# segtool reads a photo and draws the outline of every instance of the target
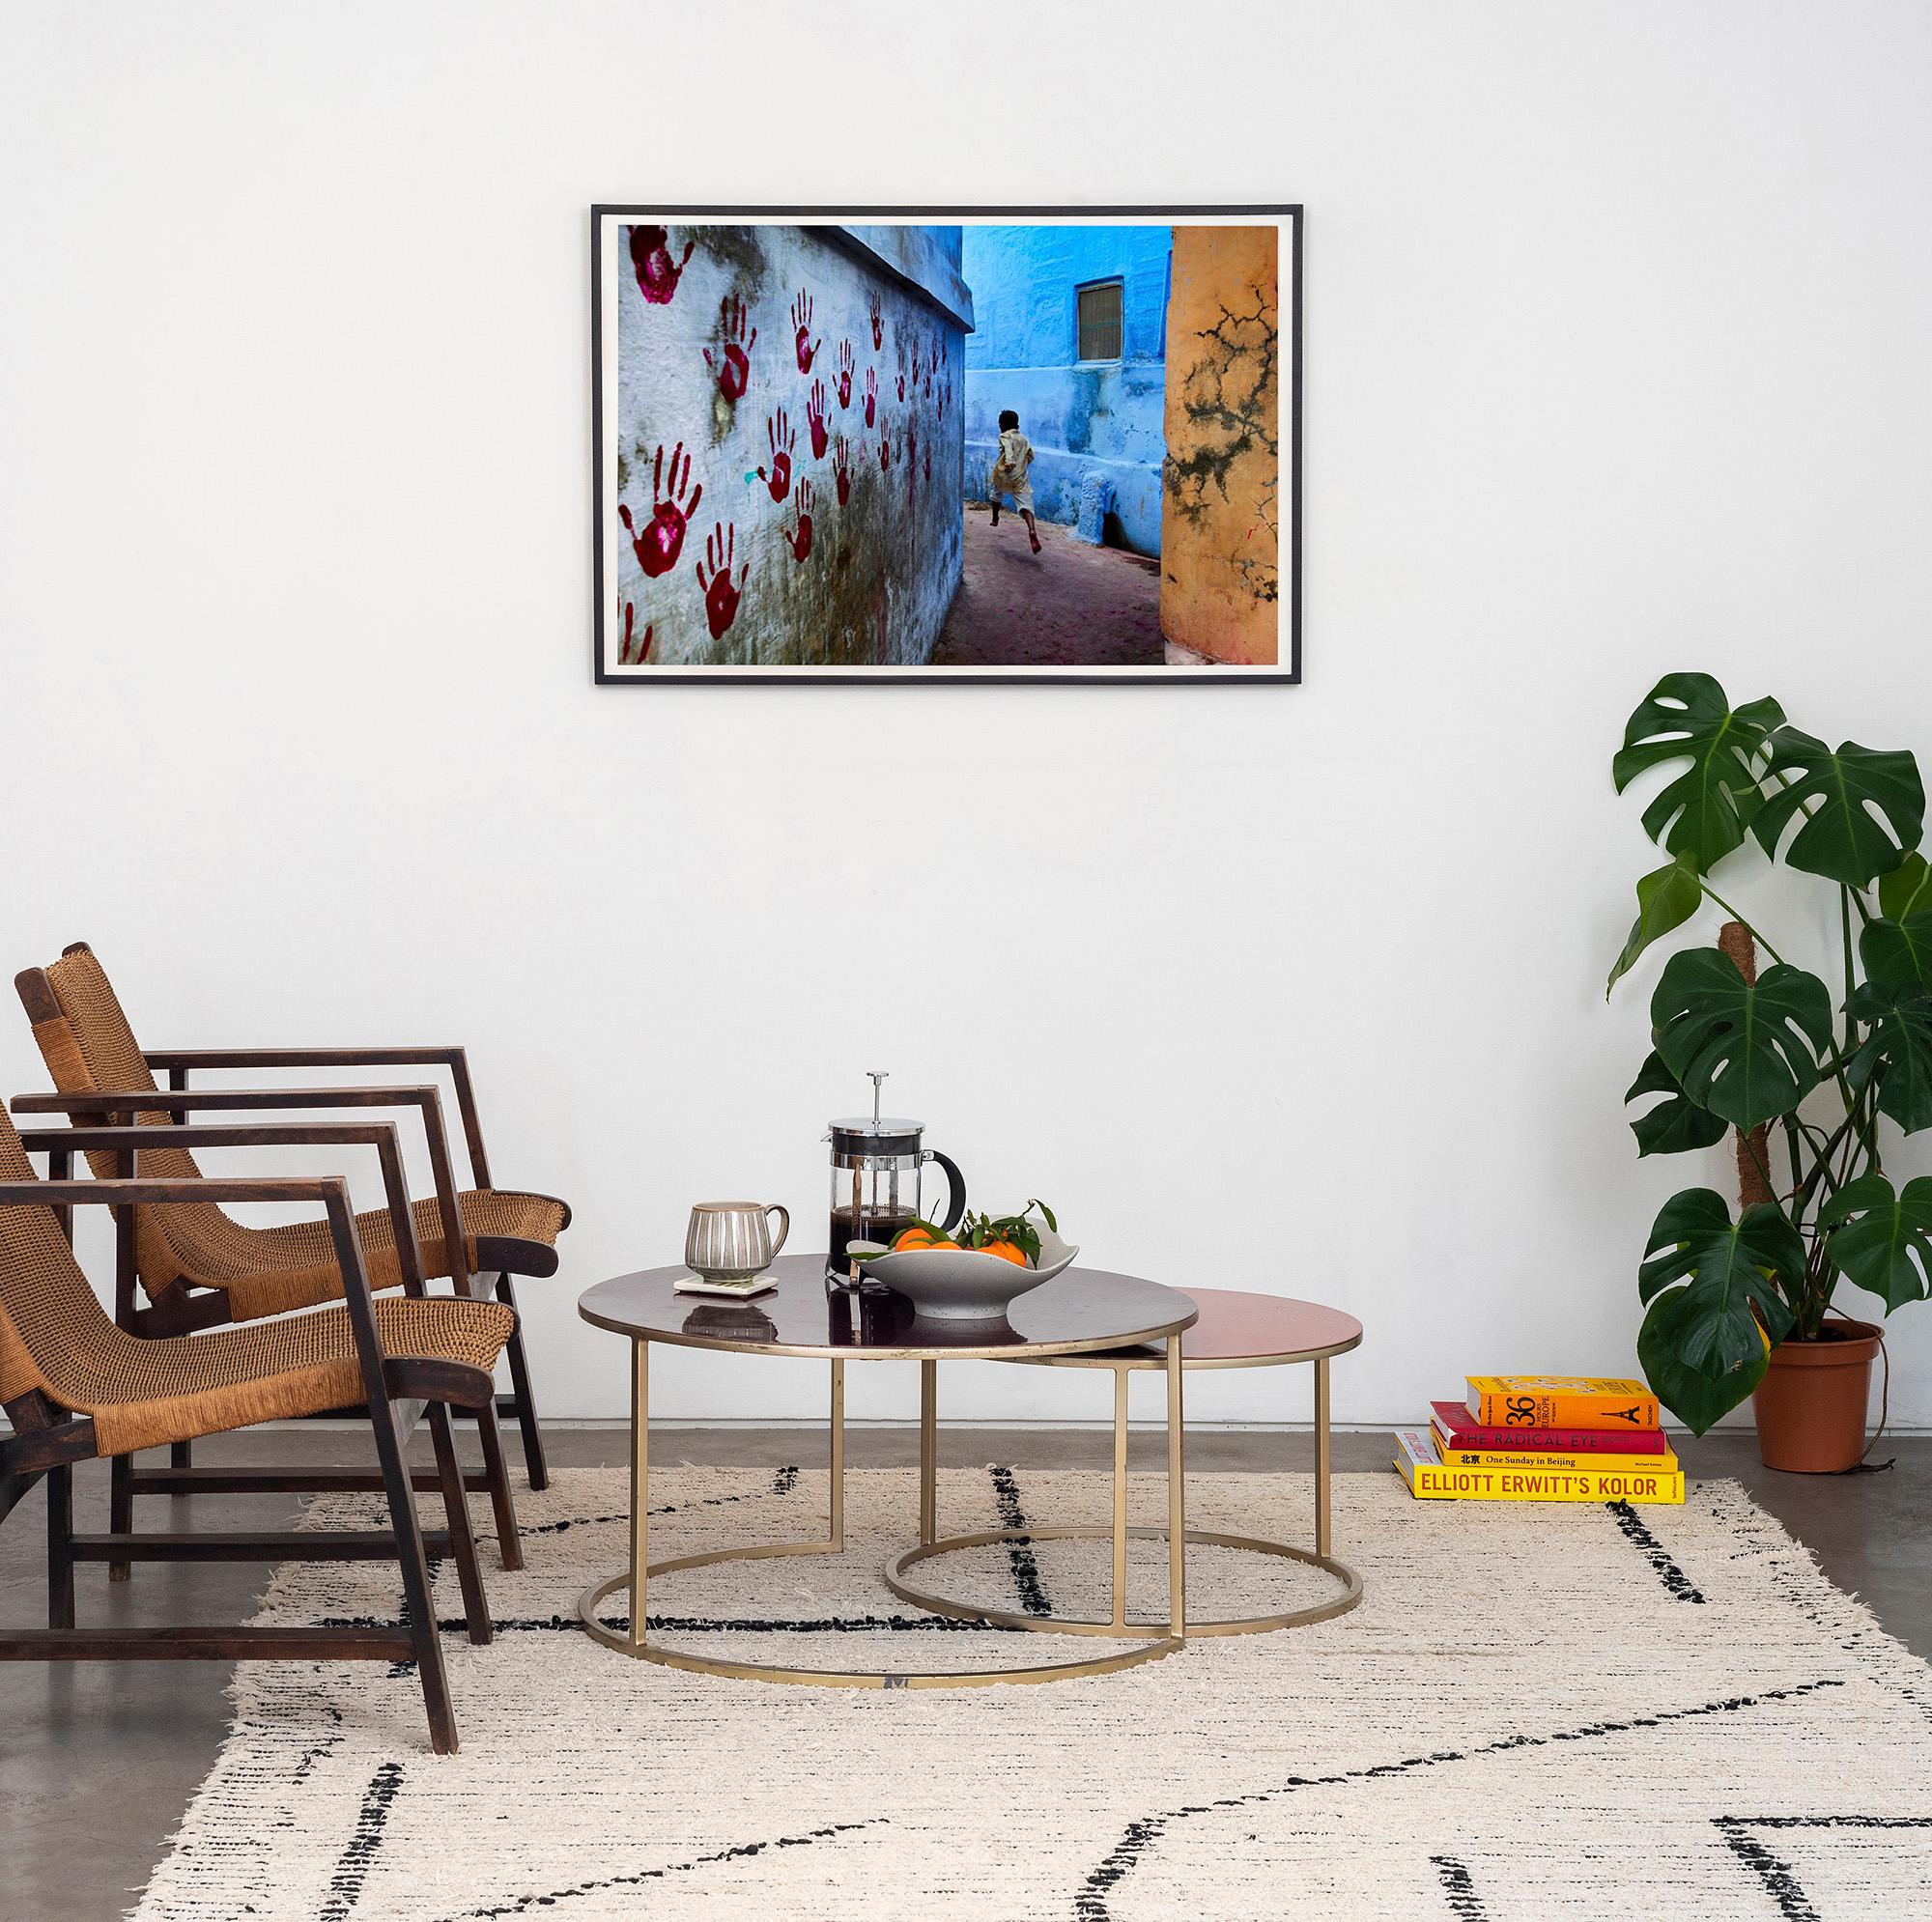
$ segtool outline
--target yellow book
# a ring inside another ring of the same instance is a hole
[[[1558,1376],[1467,1376],[1467,1406],[1480,1426],[1532,1428],[1648,1429],[1661,1427],[1661,1404],[1643,1383],[1627,1379]]]
[[[1611,1453],[1583,1455],[1451,1448],[1445,1445],[1440,1431],[1431,1428],[1441,1465],[1448,1467],[1601,1473],[1681,1473],[1681,1462],[1672,1451],[1625,1456]]]
[[[1519,1502],[1624,1502],[1646,1505],[1681,1505],[1686,1497],[1683,1472],[1602,1470],[1557,1471],[1535,1467],[1464,1468],[1442,1463],[1431,1436],[1423,1431],[1399,1431],[1394,1464],[1416,1499]]]

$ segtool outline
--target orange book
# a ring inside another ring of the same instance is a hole
[[[1467,1378],[1467,1406],[1481,1426],[1514,1428],[1657,1429],[1662,1424],[1658,1399],[1643,1383],[1627,1379],[1558,1376],[1482,1376]]]

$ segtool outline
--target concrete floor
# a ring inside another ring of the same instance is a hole
[[[147,1879],[226,1732],[228,1668],[220,1664],[19,1665],[0,1664],[0,1916],[87,1922],[120,1916]],[[1887,1627],[1923,1657],[1932,1655],[1932,1437],[1888,1441],[1877,1453],[1898,1456],[1889,1473],[1831,1479],[1782,1475],[1762,1468],[1749,1434],[1727,1434],[1683,1445],[1686,1466],[1696,1477],[1733,1476],[1816,1553],[1833,1582],[1866,1598]],[[79,1611],[82,1625],[246,1620],[270,1572],[265,1565],[145,1565],[129,1586],[110,1589],[100,1568],[80,1569]],[[1104,1429],[1013,1430],[942,1430],[942,1465],[1108,1466],[1112,1439]],[[653,1440],[655,1461],[758,1466],[817,1458],[820,1438],[802,1430],[668,1429]],[[0,1619],[23,1625],[44,1622],[43,1505],[35,1493],[0,1528]],[[366,1460],[367,1430],[315,1427],[219,1439],[198,1446],[197,1460],[265,1463]],[[1307,1462],[1306,1436],[1202,1428],[1189,1433],[1189,1466],[1204,1472],[1260,1470]],[[297,1504],[269,1497],[209,1497],[188,1504],[200,1528],[287,1527]],[[554,1429],[548,1439],[554,1466],[616,1465],[624,1459],[625,1438],[615,1429]],[[909,1466],[917,1459],[915,1428],[852,1428],[847,1456],[852,1466]],[[1387,1472],[1389,1443],[1382,1434],[1337,1435],[1338,1470]],[[79,1478],[77,1525],[105,1528],[105,1471],[99,1467]],[[1133,1465],[1154,1471],[1163,1459],[1160,1434],[1136,1432]],[[142,1523],[162,1528],[170,1504],[143,1501]]]
[[[996,528],[985,506],[970,505],[965,511],[962,580],[932,656],[934,665],[1069,665],[1161,666],[1167,659],[1159,619],[1159,563],[1122,551],[1081,544],[1066,527],[1039,523],[1042,554],[1033,555],[1023,522],[1004,506]]]

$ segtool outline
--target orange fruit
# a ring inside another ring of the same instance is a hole
[[[914,1227],[903,1230],[891,1245],[895,1252],[930,1247],[935,1243],[931,1231],[923,1228]]]
[[[980,1252],[995,1256],[1024,1267],[1030,1265],[1027,1256],[1017,1244],[1008,1240],[996,1240],[985,1245]]]

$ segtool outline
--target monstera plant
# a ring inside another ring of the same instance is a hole
[[[1901,1180],[1887,1156],[1900,1139],[1932,1127],[1932,871],[1919,850],[1926,799],[1914,754],[1844,743],[1834,749],[1791,724],[1772,698],[1734,707],[1718,680],[1690,672],[1664,677],[1632,717],[1612,772],[1618,793],[1655,769],[1671,772],[1645,806],[1641,825],[1670,859],[1636,882],[1637,919],[1609,976],[1610,989],[1650,945],[1716,910],[1731,924],[1719,945],[1685,947],[1665,963],[1651,1001],[1652,1050],[1625,1099],[1649,1103],[1632,1123],[1641,1155],[1710,1148],[1735,1130],[1743,1194],[1737,1210],[1715,1189],[1692,1186],[1673,1196],[1657,1215],[1637,1282],[1645,1311],[1638,1358],[1660,1399],[1698,1434],[1750,1395],[1765,1375],[1774,1343],[1821,1342],[1838,1284],[1846,1279],[1892,1309],[1926,1296],[1932,1282],[1932,1175]],[[1828,980],[1793,963],[1717,891],[1713,877],[1750,838],[1771,858],[1835,890],[1837,964]]]

